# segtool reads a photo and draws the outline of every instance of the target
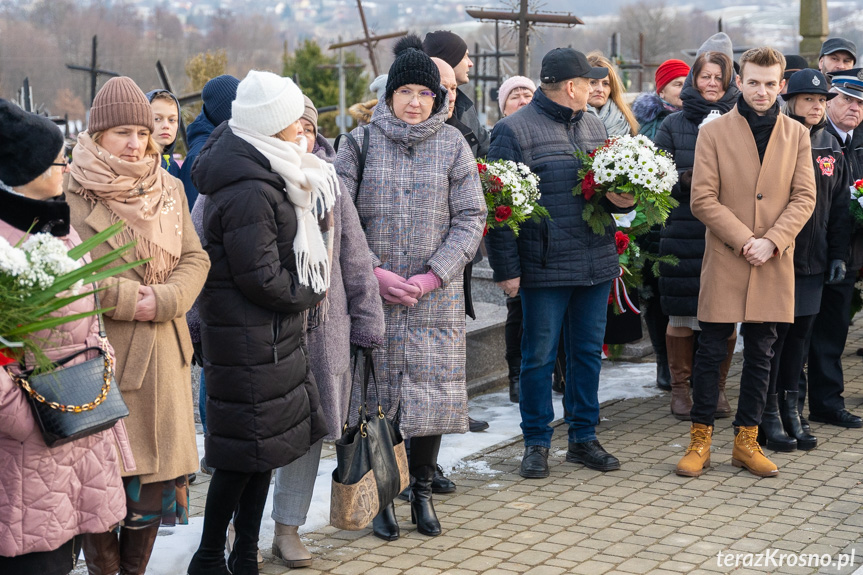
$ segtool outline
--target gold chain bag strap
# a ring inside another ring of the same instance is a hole
[[[88,347],[54,362],[54,370],[33,376],[33,369],[10,375],[24,391],[47,446],[55,447],[110,428],[119,420],[128,416],[129,412],[114,379],[114,361],[108,350],[103,317],[98,313],[100,347]],[[99,357],[64,367],[77,357],[92,351],[99,351]],[[94,293],[96,309],[101,308],[98,294]]]

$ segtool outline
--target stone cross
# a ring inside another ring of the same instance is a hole
[[[827,0],[800,0],[800,24],[799,31],[802,38],[799,45],[799,54],[808,60],[810,65],[816,65],[821,46],[829,32],[829,25],[827,5]]]

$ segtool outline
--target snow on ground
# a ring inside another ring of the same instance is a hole
[[[469,456],[521,434],[519,407],[509,401],[507,390],[482,395],[469,401],[472,418],[488,421],[490,426],[485,432],[443,436],[439,462],[446,472],[458,469],[492,477],[499,473],[482,460],[465,461]],[[203,517],[193,517],[188,526],[161,528],[146,575],[184,575],[190,559],[199,544],[203,523]],[[601,403],[612,400],[650,397],[662,393],[655,387],[655,364],[613,363],[605,362],[601,371],[599,397]],[[336,464],[334,457],[321,461],[315,485],[313,497],[306,524],[300,528],[300,534],[314,531],[328,524],[332,472]],[[270,517],[272,510],[272,487],[264,514],[260,540],[260,547],[267,550],[272,543],[274,524]],[[562,396],[554,393],[555,420],[563,418]],[[203,435],[197,436],[199,453],[203,453]]]

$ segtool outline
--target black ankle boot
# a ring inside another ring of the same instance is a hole
[[[656,356],[657,365],[656,384],[659,389],[666,391],[671,391],[671,378],[667,355],[663,353],[657,353]]]
[[[373,534],[379,538],[388,541],[393,541],[398,539],[400,535],[398,522],[395,515],[394,505],[391,501],[390,504],[380,510],[379,514],[373,519]]]
[[[758,442],[762,445],[766,445],[767,448],[775,451],[784,452],[794,451],[797,447],[797,440],[787,435],[780,419],[776,394],[768,394],[764,411],[762,417],[762,421],[759,427]]]
[[[218,549],[212,550],[212,552],[199,548],[193,556],[187,570],[187,575],[231,575],[226,566],[224,555],[224,545],[220,544]]]
[[[412,489],[411,516],[412,523],[416,524],[419,533],[429,536],[437,536],[441,534],[441,527],[433,506],[431,485],[435,470],[434,466],[425,465],[416,469],[415,478]]]
[[[796,439],[797,443],[797,449],[802,450],[811,450],[817,446],[817,438],[809,433],[809,431],[803,427],[797,408],[798,400],[798,391],[784,391],[780,396],[779,407],[780,417],[784,428],[789,436]]]

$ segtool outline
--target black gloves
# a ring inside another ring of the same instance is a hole
[[[830,260],[826,284],[834,284],[838,283],[844,279],[846,272],[846,264],[842,259]]]
[[[694,170],[690,169],[680,174],[679,179],[679,185],[681,193],[686,194],[691,194],[691,187],[693,171]]]

